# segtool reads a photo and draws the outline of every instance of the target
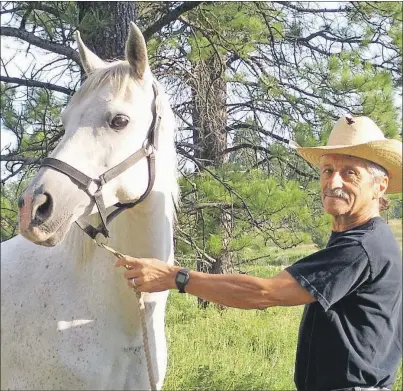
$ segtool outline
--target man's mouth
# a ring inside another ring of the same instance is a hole
[[[347,201],[344,197],[336,196],[325,195],[325,197],[331,198],[338,199],[342,200]]]
[[[344,201],[348,202],[349,197],[348,196],[345,192],[340,189],[330,190],[331,189],[326,189],[323,193],[324,197],[328,197],[334,199],[340,199]]]

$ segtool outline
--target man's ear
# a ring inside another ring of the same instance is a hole
[[[105,62],[101,59],[87,47],[83,42],[80,35],[79,31],[77,29],[76,34],[76,41],[78,45],[81,63],[83,67],[85,72],[87,75],[96,69],[101,68],[105,66]]]
[[[376,178],[374,185],[375,187],[375,198],[379,198],[383,196],[388,188],[389,178],[388,176],[382,176],[384,177],[380,177]]]

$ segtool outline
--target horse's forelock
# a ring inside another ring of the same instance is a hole
[[[127,93],[130,80],[136,81],[133,74],[130,64],[126,61],[116,61],[103,68],[96,69],[91,73],[78,91],[74,95],[71,100],[72,105],[76,103],[89,93],[94,91],[102,86],[106,83],[110,83],[114,94]]]

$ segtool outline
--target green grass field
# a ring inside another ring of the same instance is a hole
[[[196,298],[171,292],[167,310],[168,370],[163,390],[295,390],[293,379],[294,363],[298,329],[303,307],[284,307],[270,308],[264,311],[231,309],[221,310],[213,306],[203,310],[198,308]],[[279,272],[284,267],[256,264],[248,267],[248,272],[252,275],[269,277]],[[393,220],[390,224],[401,246],[402,244],[402,220]],[[402,368],[400,368],[394,390],[402,390]],[[298,249],[293,249],[294,254],[296,251],[310,253],[314,250],[314,246],[305,246]]]

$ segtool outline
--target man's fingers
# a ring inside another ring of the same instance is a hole
[[[131,257],[125,257],[123,258],[118,258],[118,259],[115,264],[115,267],[128,266],[132,267],[132,268],[139,264],[138,259]]]
[[[129,269],[131,270],[126,270],[123,275],[125,276],[123,277],[127,279],[134,278],[138,278],[140,276],[140,272],[139,271],[134,269]]]
[[[132,278],[128,279],[127,278],[127,283],[130,288],[134,288],[133,287],[137,288],[141,287],[144,282],[144,278],[142,277],[138,277],[134,279],[135,285],[133,283]]]

